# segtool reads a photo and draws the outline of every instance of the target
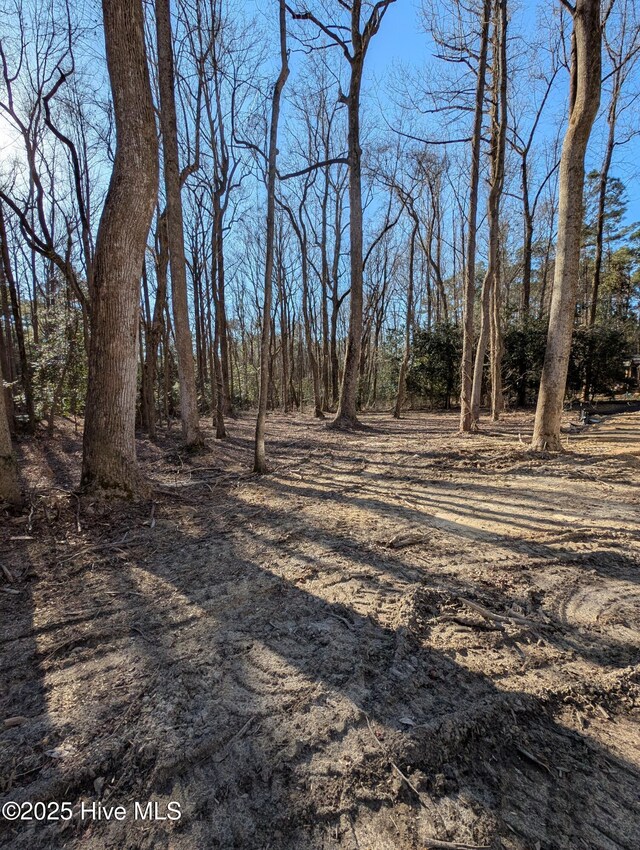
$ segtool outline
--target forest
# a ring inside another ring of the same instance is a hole
[[[640,4],[623,0],[0,0],[0,848],[295,850],[636,850],[640,845],[640,195]]]

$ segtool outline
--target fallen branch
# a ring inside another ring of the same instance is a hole
[[[496,614],[484,607],[476,603],[461,596],[456,597],[460,602],[486,619],[499,623],[515,623],[531,627],[538,627],[544,624],[529,620],[526,618],[516,614],[502,615]]]

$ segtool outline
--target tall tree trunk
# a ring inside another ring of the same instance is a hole
[[[220,268],[223,257],[221,233],[222,219],[219,193],[213,193],[214,225],[212,236],[211,287],[215,309],[212,360],[213,365],[212,380],[212,404],[214,411],[214,422],[217,440],[226,438],[225,416],[228,408],[227,395],[223,364],[224,338],[223,330],[225,325],[224,304],[221,299],[224,293],[224,270]]]
[[[16,284],[10,260],[3,208],[0,203],[0,245],[2,269],[0,273],[8,285],[19,357],[21,382],[24,392],[30,433],[35,432],[35,413],[31,365],[27,356],[24,332]]]
[[[307,183],[299,208],[297,221],[290,208],[286,207],[291,223],[300,244],[302,288],[302,307],[305,342],[311,373],[314,404],[314,417],[324,420],[323,405],[323,391],[321,385],[321,373],[316,354],[316,347],[313,337],[310,302],[309,281],[308,237],[305,224],[304,207],[306,200],[308,187]],[[300,355],[298,359],[301,387],[304,362],[302,345],[300,339],[299,348]],[[323,291],[322,296],[326,303],[327,287],[323,285]],[[302,400],[302,393],[300,389],[300,403]],[[324,401],[328,397],[325,392]]]
[[[0,322],[0,375],[7,375],[7,386],[0,387],[5,399],[5,410],[11,434],[14,434],[13,409],[13,397],[10,384],[12,383],[13,367],[10,327],[7,333],[5,324]],[[2,287],[1,272],[0,273],[0,291],[4,297],[4,291]]]
[[[491,377],[491,415],[493,421],[498,421],[504,408],[504,403],[502,379],[502,368],[503,346],[501,319],[501,312],[502,304],[500,282],[502,264],[499,258],[496,273],[495,284],[492,291],[491,318],[491,357],[490,361]]]
[[[587,145],[600,102],[601,78],[601,47],[602,35],[599,0],[576,0],[573,16],[570,115],[560,161],[558,228],[554,279],[546,350],[537,405],[532,447],[537,450],[561,450],[560,430],[576,304],[583,211],[584,164]]]
[[[160,97],[160,123],[162,135],[164,178],[165,186],[171,284],[171,299],[173,311],[180,395],[182,434],[186,447],[191,450],[197,450],[205,444],[200,430],[192,339],[189,320],[182,200],[178,148],[174,65],[170,9],[170,0],[156,0],[155,6],[156,16],[158,63],[158,77]]]
[[[286,7],[285,0],[279,0],[280,71],[273,90],[268,155],[267,186],[266,248],[260,355],[260,377],[258,409],[255,438],[254,471],[262,474],[267,472],[265,445],[265,433],[267,402],[269,383],[271,312],[274,258],[275,216],[275,190],[277,170],[277,144],[281,94],[289,74],[286,29]]]
[[[362,0],[353,0],[350,7],[351,15],[351,53],[345,48],[350,67],[349,89],[346,98],[348,118],[347,140],[349,171],[350,239],[350,314],[342,381],[337,413],[331,426],[337,428],[348,428],[359,425],[356,416],[361,358],[363,323],[363,211],[361,177],[360,119],[360,98],[362,77],[366,55],[372,37],[378,32],[381,21],[389,6],[395,0],[381,0],[375,5],[367,22],[361,30]]]
[[[466,433],[473,429],[472,394],[475,281],[475,264],[480,154],[484,108],[484,99],[491,5],[491,0],[484,0],[476,88],[471,154],[472,161],[469,194],[469,207],[467,233],[467,244],[463,304],[463,344],[461,374],[461,397],[460,430]]]
[[[156,423],[155,389],[157,374],[158,351],[163,331],[163,317],[166,305],[168,254],[166,219],[166,210],[157,216],[157,236],[156,279],[157,284],[153,312],[147,335],[145,352],[144,371],[145,379],[143,383],[145,397],[144,402],[146,426],[149,439],[155,441],[157,435]]]
[[[322,408],[328,409],[330,404],[329,393],[329,382],[330,378],[329,365],[329,316],[328,311],[329,289],[329,267],[327,239],[328,235],[328,210],[329,188],[329,171],[327,167],[324,174],[324,185],[321,208],[321,311],[322,345],[321,351],[322,363],[322,381],[323,395]],[[325,149],[325,158],[329,159],[329,145]]]
[[[92,326],[83,452],[82,486],[134,494],[141,484],[135,454],[135,426],[137,359],[136,355],[140,277],[148,233],[157,197],[158,179],[158,155],[156,131],[144,36],[143,0],[102,0],[106,53],[113,99],[116,134],[116,150],[113,170],[97,236],[94,276],[95,297],[91,317]]]
[[[217,311],[219,311],[220,357],[223,392],[223,409],[225,416],[233,415],[231,366],[230,361],[230,345],[226,306],[226,298],[224,252],[223,221],[221,217],[217,238],[217,250],[218,254],[217,267],[218,278],[217,283]]]
[[[290,385],[290,372],[291,366],[289,346],[290,345],[287,300],[285,288],[285,277],[282,253],[282,234],[280,231],[279,238],[280,247],[278,251],[278,259],[276,277],[278,289],[280,320],[280,338],[282,401],[283,412],[288,414],[291,410]]]
[[[16,461],[12,449],[10,429],[6,410],[2,371],[0,367],[0,503],[4,502],[13,505],[19,505],[22,500],[18,478]]]
[[[395,407],[393,414],[395,418],[400,419],[406,391],[406,379],[411,352],[411,332],[413,321],[414,279],[415,248],[418,229],[418,221],[416,217],[410,239],[408,284],[407,295],[407,306],[405,326],[405,346],[403,359],[401,363]]]
[[[342,192],[337,185],[336,190],[336,200],[334,224],[335,235],[331,274],[331,297],[332,309],[330,323],[330,353],[331,375],[331,391],[332,405],[337,408],[339,396],[339,364],[337,334],[338,317],[341,300],[339,296],[339,266],[342,241],[341,223],[342,219]]]
[[[323,405],[323,398],[321,389],[320,376],[315,350],[312,331],[309,304],[308,266],[306,239],[302,249],[302,302],[305,340],[311,372],[314,401],[314,417],[324,420]]]
[[[350,212],[350,306],[349,325],[338,409],[332,427],[340,428],[351,427],[358,424],[356,412],[360,358],[361,354],[363,322],[363,216],[361,178],[360,119],[360,92],[364,53],[356,45],[361,42],[359,12],[358,19],[352,29],[356,39],[351,69],[349,92],[347,97],[348,119],[349,198]],[[355,17],[359,2],[354,0],[353,13]]]
[[[587,327],[590,331],[595,326],[601,277],[604,248],[604,233],[606,197],[609,173],[615,145],[615,136],[618,101],[621,89],[622,61],[616,72],[613,91],[607,117],[608,125],[607,145],[599,179],[598,192],[598,206],[596,226],[596,240],[592,287],[587,319]],[[587,353],[585,382],[583,390],[583,400],[589,400],[593,378],[593,358],[594,354],[592,342],[588,340],[589,349]]]
[[[492,294],[495,287],[499,286],[498,271],[499,226],[500,204],[503,184],[505,147],[507,119],[506,104],[506,42],[507,20],[506,0],[497,0],[495,10],[493,64],[493,92],[491,114],[491,183],[488,202],[489,236],[488,265],[482,288],[481,305],[481,326],[477,345],[471,399],[471,427],[474,431],[478,426],[486,350],[490,335]]]
[[[528,173],[528,150],[522,154],[521,171],[521,177],[523,196],[523,261],[522,288],[520,309],[522,322],[525,323],[528,319],[530,311],[531,285],[532,248],[533,234],[533,216],[529,196]]]

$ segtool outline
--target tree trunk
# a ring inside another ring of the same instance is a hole
[[[532,245],[533,235],[533,216],[531,210],[529,198],[528,171],[528,150],[522,156],[521,170],[522,180],[523,202],[523,264],[521,306],[521,319],[524,324],[527,320],[530,312],[531,284]]]
[[[116,132],[116,150],[113,170],[97,236],[94,277],[95,298],[91,318],[92,326],[83,452],[82,486],[100,489],[113,490],[132,495],[142,484],[136,465],[135,434],[137,359],[136,355],[140,277],[148,233],[156,201],[158,184],[158,150],[152,98],[144,39],[143,0],[102,0],[107,62],[112,91]]]
[[[260,378],[258,408],[255,439],[254,472],[262,474],[267,472],[265,445],[265,433],[267,400],[269,389],[270,341],[272,292],[274,257],[275,215],[275,190],[277,170],[277,144],[281,94],[289,74],[286,31],[286,9],[285,0],[279,0],[280,70],[273,91],[268,154],[267,191],[266,246],[260,358]]]
[[[171,285],[171,299],[173,312],[180,394],[180,404],[183,439],[188,450],[198,450],[205,444],[200,430],[192,339],[189,320],[183,216],[178,149],[177,124],[174,86],[175,82],[170,9],[170,0],[155,0],[157,36],[158,64],[158,78],[160,97],[160,122],[162,138]]]
[[[558,227],[555,268],[546,350],[537,405],[532,447],[537,450],[561,450],[560,430],[576,304],[583,211],[584,163],[587,144],[600,102],[601,78],[601,45],[600,0],[576,0],[572,41],[571,88],[571,104],[569,121],[564,140],[560,165]]]
[[[330,326],[330,354],[331,376],[331,391],[332,405],[337,408],[339,396],[339,364],[337,334],[338,315],[341,302],[339,295],[339,265],[342,242],[341,222],[342,218],[342,193],[340,187],[336,185],[336,200],[334,224],[335,236],[331,275],[331,298],[332,308]]]
[[[166,225],[166,211],[158,215],[157,223],[158,239],[157,237],[156,279],[157,283],[153,314],[147,334],[144,367],[144,400],[146,427],[149,439],[155,441],[157,435],[156,426],[155,388],[157,373],[157,362],[159,345],[162,337],[163,327],[163,316],[166,304],[168,253]]]
[[[418,231],[418,222],[415,218],[410,240],[409,267],[407,297],[407,306],[405,326],[405,346],[403,359],[401,363],[396,401],[393,415],[395,418],[400,419],[406,391],[406,379],[411,352],[411,332],[413,321],[414,277],[414,269],[416,238]]]
[[[321,388],[319,368],[315,354],[310,315],[309,303],[308,267],[307,250],[306,241],[302,248],[302,284],[303,288],[302,297],[303,318],[304,326],[305,340],[312,377],[312,381],[314,401],[314,416],[320,419],[324,419],[323,407],[323,400]]]
[[[220,264],[223,259],[223,248],[221,235],[222,221],[222,214],[219,193],[213,192],[214,227],[212,234],[211,287],[215,309],[214,322],[214,331],[212,347],[212,362],[213,366],[212,379],[212,406],[214,410],[214,424],[217,440],[226,438],[225,416],[228,408],[226,387],[223,364],[224,338],[223,330],[225,325],[224,306],[222,300],[224,289],[224,271]]]
[[[358,425],[356,412],[360,358],[361,354],[363,321],[363,216],[361,178],[360,119],[360,91],[364,57],[364,52],[356,46],[360,43],[359,17],[352,29],[357,35],[351,67],[349,92],[347,97],[348,119],[349,198],[350,210],[350,314],[342,381],[337,413],[331,426],[337,428],[348,428]],[[355,1],[352,14],[355,18],[358,5]]]
[[[507,20],[506,0],[499,0],[496,5],[495,21],[494,25],[493,92],[491,115],[492,134],[491,139],[491,183],[488,201],[489,236],[488,265],[482,289],[481,304],[481,326],[476,352],[471,399],[471,429],[476,430],[479,422],[482,387],[486,350],[490,332],[493,291],[499,285],[498,272],[499,220],[504,173],[504,162],[507,118],[506,107],[506,42]]]
[[[480,151],[482,140],[482,128],[484,108],[484,97],[491,5],[491,0],[484,0],[475,100],[474,121],[471,152],[472,161],[469,194],[469,205],[466,260],[463,303],[463,344],[461,374],[461,407],[460,430],[468,433],[473,427],[472,402],[472,388],[475,282],[475,264]]]
[[[502,264],[498,259],[498,266],[496,271],[495,282],[492,292],[491,319],[491,357],[490,361],[491,375],[491,415],[493,421],[498,421],[504,409],[504,404],[502,378],[502,368],[503,346],[501,322],[501,306],[500,271]]]
[[[3,269],[3,276],[8,285],[19,357],[21,382],[24,390],[30,432],[34,433],[36,425],[33,392],[32,373],[30,364],[27,355],[22,318],[19,305],[17,288],[10,261],[6,230],[2,205],[0,203],[0,250],[2,255],[0,259]]]
[[[616,76],[607,118],[608,122],[608,134],[605,155],[599,179],[598,194],[598,207],[596,227],[596,241],[592,287],[587,320],[587,327],[590,331],[595,326],[603,260],[605,212],[608,178],[614,150],[618,99],[621,87],[621,81],[622,63],[620,63]],[[589,349],[587,353],[585,383],[583,390],[583,397],[585,401],[589,399],[593,380],[593,359],[594,355],[592,341],[588,340]]]
[[[21,504],[22,498],[18,478],[16,461],[12,450],[11,437],[5,402],[5,397],[2,372],[0,367],[0,503],[4,502],[16,506]]]
[[[324,174],[324,185],[321,208],[321,311],[322,345],[321,351],[322,365],[322,377],[323,399],[321,408],[328,409],[330,404],[329,393],[329,316],[328,311],[329,289],[329,267],[327,239],[328,235],[328,226],[327,217],[329,193],[329,171],[327,167]],[[325,158],[329,160],[329,144],[325,148]]]

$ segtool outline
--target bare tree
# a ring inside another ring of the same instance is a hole
[[[588,142],[600,102],[602,25],[600,17],[600,0],[577,0],[574,7],[566,0],[562,0],[564,6],[568,8],[573,18],[569,121],[564,140],[560,165],[558,231],[553,289],[546,349],[537,405],[532,447],[537,450],[561,450],[560,430],[575,312],[582,225],[585,156]]]
[[[411,353],[411,335],[414,317],[414,277],[416,246],[419,225],[417,216],[413,212],[409,248],[407,299],[405,326],[404,353],[400,366],[397,395],[393,414],[395,418],[400,419],[406,392],[406,382]]]
[[[617,138],[616,131],[621,113],[637,104],[638,92],[632,92],[630,96],[624,97],[624,92],[640,54],[640,26],[632,3],[628,0],[624,0],[618,7],[619,24],[616,32],[610,35],[603,31],[604,43],[611,67],[611,91],[607,115],[607,138],[604,157],[598,181],[598,202],[596,224],[596,247],[594,261],[592,289],[588,312],[587,326],[592,328],[595,323],[603,260],[605,213],[606,197],[611,165],[615,148],[629,140],[629,135],[625,134],[622,138]]]
[[[480,155],[484,109],[484,100],[491,6],[491,0],[484,0],[483,4],[478,64],[476,72],[476,85],[473,128],[471,146],[471,157],[472,161],[468,208],[466,258],[463,301],[463,344],[461,374],[461,397],[460,430],[468,433],[473,427],[472,398],[473,345],[474,327],[475,275],[478,192],[480,168]]]
[[[0,503],[4,502],[14,505],[19,505],[22,500],[18,478],[16,461],[12,451],[11,437],[6,407],[4,387],[1,366],[0,369]]]
[[[280,71],[273,89],[268,151],[267,190],[266,244],[260,356],[260,379],[258,408],[255,437],[254,471],[258,473],[267,473],[267,466],[265,448],[265,432],[267,401],[269,386],[269,366],[271,334],[271,313],[274,261],[276,181],[277,173],[278,135],[281,95],[289,74],[287,43],[286,8],[284,0],[279,0]]]
[[[162,135],[163,165],[166,199],[166,213],[171,283],[171,292],[179,379],[182,431],[185,446],[191,450],[197,450],[205,444],[200,431],[192,340],[189,319],[181,184],[178,151],[178,140],[175,95],[175,79],[170,4],[169,0],[156,0],[155,8],[156,18],[158,61],[158,77],[160,96],[160,124]]]
[[[349,11],[349,27],[344,27],[332,23],[326,24],[309,11],[299,12],[289,9],[294,19],[311,21],[331,41],[340,46],[349,66],[349,84],[347,94],[341,94],[341,100],[347,105],[348,119],[347,144],[348,148],[350,227],[350,318],[340,395],[336,417],[331,425],[336,428],[349,428],[358,424],[357,414],[358,381],[360,365],[363,327],[363,219],[360,122],[360,103],[362,76],[366,56],[371,40],[378,32],[385,13],[395,0],[380,0],[374,4],[364,26],[362,20],[363,0],[352,0],[352,4],[346,3],[341,4]],[[348,41],[342,34],[345,28],[351,33]]]
[[[94,297],[83,453],[82,484],[86,487],[120,491],[132,495],[141,484],[137,470],[135,447],[135,417],[139,288],[146,243],[158,191],[158,146],[145,44],[142,0],[102,0],[106,53],[112,92],[117,144],[113,170],[97,236],[94,279]]]
[[[35,431],[35,410],[33,392],[33,381],[31,364],[27,354],[23,324],[15,279],[10,260],[6,226],[2,204],[0,202],[0,279],[7,282],[18,347],[18,352],[20,367],[20,376],[25,397],[29,426],[31,431]]]
[[[495,4],[493,48],[491,124],[491,170],[488,203],[489,235],[489,257],[481,295],[481,320],[476,352],[471,399],[471,427],[475,430],[478,426],[486,350],[489,339],[492,312],[491,307],[495,291],[500,286],[498,257],[500,230],[500,204],[504,179],[504,166],[507,117],[507,72],[506,63],[507,15],[506,0],[497,0]],[[498,328],[500,319],[493,310],[494,325]],[[499,341],[494,337],[494,344]]]
[[[558,57],[558,45],[554,43],[551,47],[551,67],[543,78],[544,86],[527,132],[520,127],[523,115],[528,112],[518,103],[513,120],[512,137],[508,140],[520,159],[520,164],[523,216],[523,238],[522,285],[520,307],[521,319],[527,320],[530,310],[534,223],[537,206],[545,185],[558,165],[557,159],[552,165],[532,197],[531,178],[531,154],[539,127],[556,79],[561,67]],[[530,103],[531,96],[529,80],[524,97]],[[539,63],[539,58],[536,54],[532,62]]]

